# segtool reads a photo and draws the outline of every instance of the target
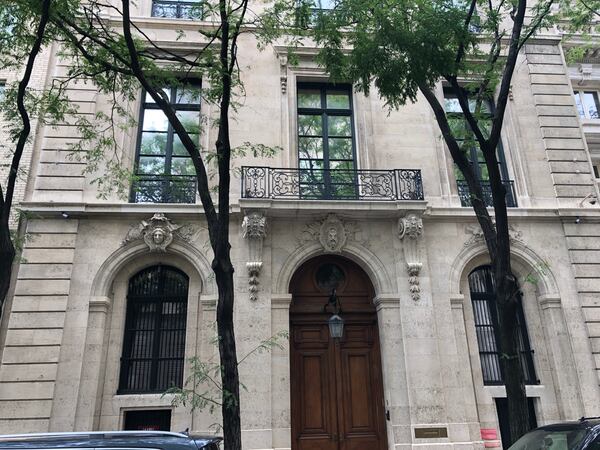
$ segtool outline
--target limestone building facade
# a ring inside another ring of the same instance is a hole
[[[495,344],[495,321],[485,245],[431,111],[423,98],[389,114],[376,94],[364,96],[343,85],[332,85],[313,59],[316,49],[303,48],[298,66],[288,65],[286,49],[275,46],[259,52],[251,38],[244,39],[239,52],[246,94],[231,135],[235,145],[249,141],[283,148],[275,157],[237,159],[240,170],[232,187],[232,252],[236,270],[236,332],[240,356],[275,334],[289,333],[272,351],[253,354],[242,363],[242,429],[245,449],[300,449],[304,438],[338,450],[352,440],[370,449],[448,448],[465,449],[501,446],[505,397]],[[141,175],[128,200],[114,195],[100,200],[90,174],[82,174],[83,164],[68,157],[68,143],[77,138],[69,126],[39,126],[32,144],[32,161],[21,207],[31,213],[24,226],[29,235],[0,327],[0,433],[137,428],[206,431],[217,420],[208,412],[171,407],[171,397],[160,393],[171,384],[183,384],[190,374],[190,358],[217,361],[214,333],[216,290],[202,209],[170,127],[142,94],[127,107],[140,114],[139,127],[122,133],[122,161]],[[568,68],[560,35],[541,35],[525,47],[517,65],[502,138],[502,170],[509,188],[513,265],[523,287],[522,362],[528,376],[527,393],[537,425],[600,414],[600,211],[597,200],[600,157],[600,57]],[[182,3],[142,0],[135,6],[138,23],[150,34],[180,50],[176,29],[193,32],[194,23],[172,16],[186,15]],[[90,84],[78,83],[69,88],[83,115],[105,109],[106,101]],[[193,120],[213,114],[209,106],[193,104],[173,88],[171,96],[179,112]],[[332,298],[346,322],[343,338],[333,340],[326,323],[333,310],[322,311]],[[66,72],[53,47],[48,52],[44,83]],[[207,147],[216,139],[212,130],[202,130],[198,138]],[[436,93],[452,109],[453,100],[441,84]]]

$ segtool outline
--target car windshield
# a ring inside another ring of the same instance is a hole
[[[548,430],[539,429],[528,433],[522,437],[514,444],[508,450],[573,450],[577,448],[587,433],[586,429]]]

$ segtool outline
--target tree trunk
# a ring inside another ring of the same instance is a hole
[[[4,224],[0,224],[0,317],[2,317],[3,306],[9,290],[12,272],[12,268],[16,252],[12,242],[8,225],[3,223]]]
[[[518,439],[530,430],[528,403],[526,395],[524,376],[519,346],[518,310],[520,301],[519,288],[516,278],[510,273],[495,273],[495,279],[497,288],[496,301],[498,313],[499,327],[498,326],[500,360],[507,395],[510,436],[510,442],[503,443],[505,447],[511,445]]]
[[[216,257],[213,264],[218,290],[217,323],[221,369],[221,375],[223,391],[222,410],[224,441],[224,450],[241,450],[241,430],[238,363],[237,358],[233,319],[234,291],[233,268],[230,258],[229,250],[226,250],[225,255]],[[229,248],[228,243],[224,244]]]

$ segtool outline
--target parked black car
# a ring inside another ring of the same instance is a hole
[[[219,450],[222,438],[213,436],[197,436],[180,433],[153,431],[107,431],[105,432],[43,433],[35,434],[11,435],[0,436],[0,449],[40,449],[65,450],[69,449],[90,450],[109,448],[113,450],[137,450],[141,449],[150,450]]]
[[[523,436],[508,449],[511,450],[600,450],[600,417],[594,417],[592,418],[582,418],[578,421],[559,423],[540,427],[531,431]]]

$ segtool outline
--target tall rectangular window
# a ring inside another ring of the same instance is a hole
[[[491,266],[482,266],[475,269],[469,276],[469,286],[473,309],[474,323],[477,337],[484,384],[489,385],[504,385],[504,379],[500,362],[500,356],[497,345],[499,324],[496,303],[496,295]],[[539,384],[535,373],[534,364],[523,311],[520,304],[517,313],[518,343],[522,370],[527,384]]]
[[[477,177],[481,182],[485,201],[488,206],[492,206],[492,195],[488,169],[482,152],[466,120],[458,99],[452,88],[444,88],[444,105],[449,124],[458,144],[464,151]],[[500,141],[497,150],[497,157],[500,174],[507,192],[506,197],[507,206],[512,207],[517,206],[513,189],[513,184],[508,175],[502,144]],[[493,115],[493,105],[491,101],[484,101],[479,112],[478,121],[480,128],[487,138],[491,131]],[[470,206],[470,193],[466,182],[460,170],[455,165],[455,175],[462,206]],[[475,112],[475,100],[469,100],[470,111]]]
[[[580,118],[585,119],[600,119],[600,104],[598,96],[598,92],[594,91],[575,91],[574,96]]]
[[[357,197],[355,150],[351,87],[316,84],[298,84],[298,157],[300,192],[302,198],[336,199],[352,199]]]
[[[196,179],[193,164],[184,146],[163,112],[146,92],[141,112],[136,163],[136,174],[137,180],[133,187],[132,202],[169,203],[195,203]],[[177,116],[193,141],[199,144],[200,124],[199,85],[187,85],[167,88],[164,91]]]

